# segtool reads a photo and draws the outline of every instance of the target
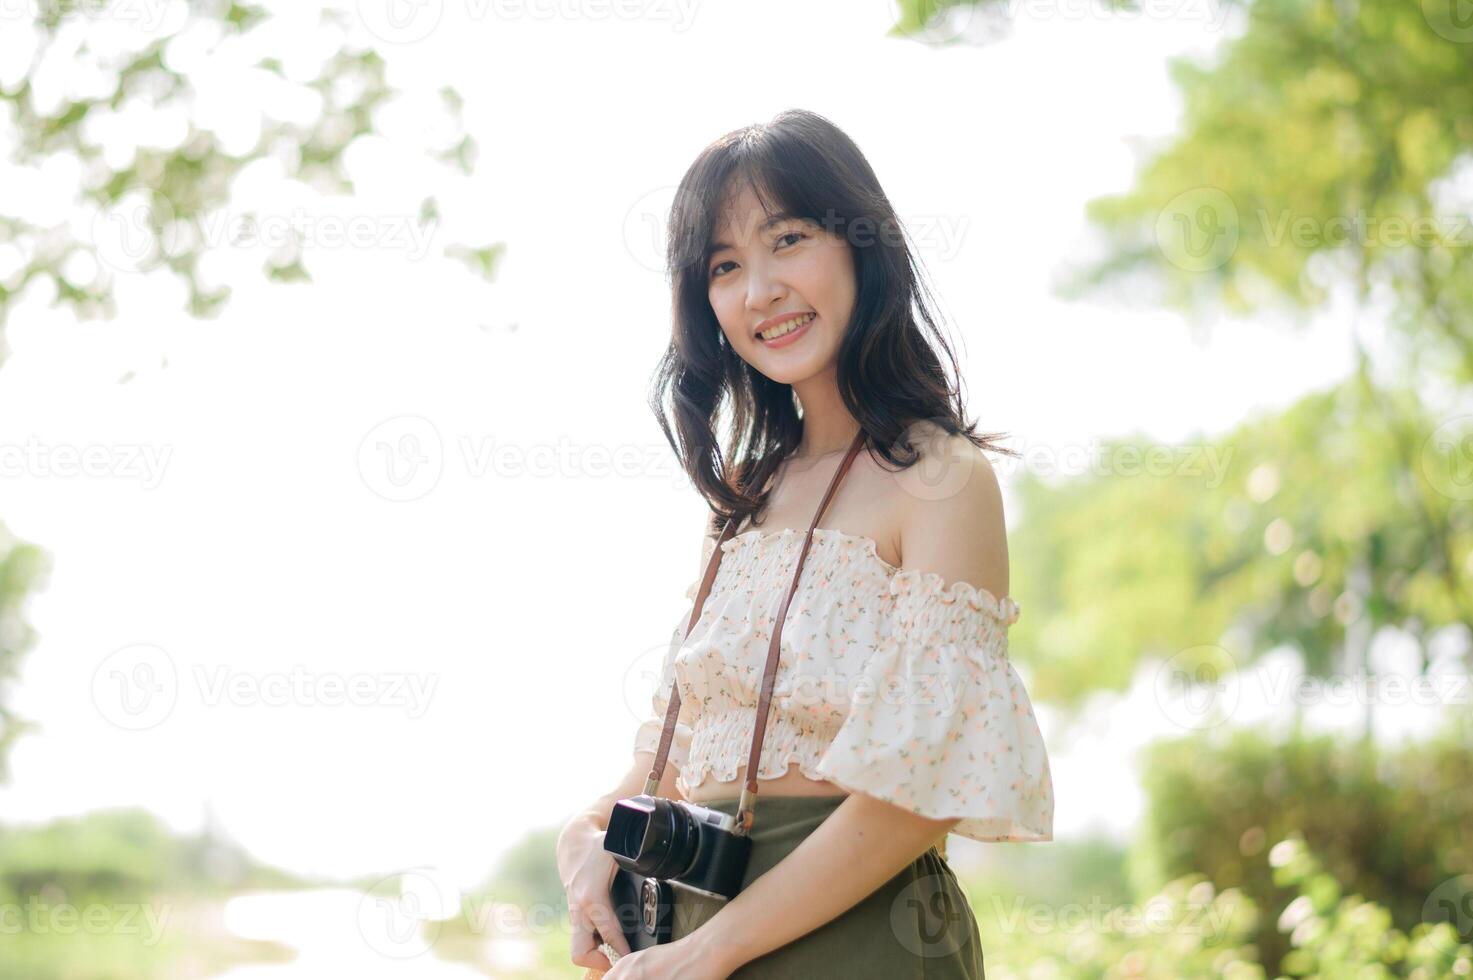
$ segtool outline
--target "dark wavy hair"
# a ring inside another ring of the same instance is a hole
[[[924,298],[931,297],[906,233],[869,163],[851,138],[829,120],[808,110],[783,110],[769,122],[736,129],[707,146],[688,169],[676,189],[668,221],[667,276],[672,288],[672,338],[655,371],[649,402],[683,468],[712,509],[711,534],[731,518],[740,523],[766,506],[769,478],[801,441],[802,421],[791,385],[772,381],[748,364],[726,341],[708,298],[709,263],[720,214],[745,181],[768,214],[785,213],[814,221],[850,243],[856,278],[855,308],[838,352],[837,381],[843,402],[868,435],[867,449],[903,471],[921,456],[905,435],[910,425],[923,420],[965,437],[980,449],[1019,455],[993,442],[1007,433],[976,434],[966,419],[961,384],[952,385],[937,350],[943,353],[959,383],[957,362]],[[727,451],[719,450],[715,422],[726,400],[733,422]]]

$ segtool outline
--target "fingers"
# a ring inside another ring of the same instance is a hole
[[[598,934],[614,948],[621,956],[629,953],[630,949],[621,925],[610,905],[606,903],[592,903],[584,908],[584,912],[591,918]]]
[[[579,911],[572,918],[571,962],[576,965],[605,971],[610,965],[607,958],[596,948],[600,940],[588,918]]]

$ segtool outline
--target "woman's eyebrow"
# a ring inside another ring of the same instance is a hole
[[[763,232],[780,223],[798,218],[800,216],[787,212],[783,212],[769,217],[759,228],[759,232]],[[730,244],[723,242],[713,242],[710,247],[711,252],[734,248]]]

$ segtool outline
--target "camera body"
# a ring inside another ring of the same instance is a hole
[[[611,886],[612,907],[632,951],[671,941],[676,890],[680,889],[727,901],[740,891],[752,844],[749,836],[736,833],[737,823],[735,816],[682,800],[669,800],[644,793],[615,802],[604,837],[604,849],[612,854],[619,867]]]

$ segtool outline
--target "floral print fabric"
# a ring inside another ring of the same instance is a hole
[[[1018,603],[958,580],[947,587],[938,574],[893,567],[878,556],[873,540],[818,527],[783,627],[781,653],[758,770],[758,780],[783,776],[794,762],[808,778],[828,780],[846,791],[865,793],[931,818],[960,818],[950,833],[983,841],[1052,841],[1053,797],[1048,755],[1029,698],[1007,655],[1007,628],[1019,617]],[[736,781],[749,756],[761,680],[777,616],[807,530],[753,530],[730,537],[711,591],[688,639],[684,634],[700,582],[688,586],[686,607],[672,634],[647,717],[638,728],[634,751],[656,751],[672,682],[677,680],[682,703],[669,758],[683,795],[707,780]]]

